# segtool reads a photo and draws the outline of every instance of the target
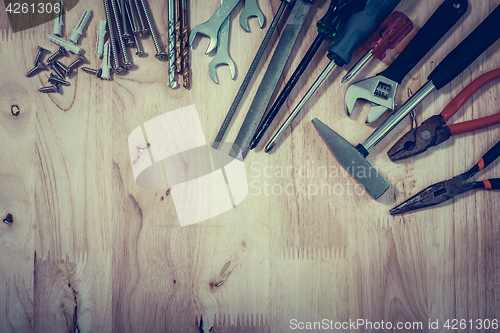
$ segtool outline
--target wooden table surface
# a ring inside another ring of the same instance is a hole
[[[441,332],[447,320],[500,320],[500,192],[475,190],[434,208],[392,218],[388,210],[429,185],[466,171],[500,138],[499,126],[455,137],[417,157],[392,164],[385,153],[411,126],[407,118],[372,151],[368,159],[392,185],[379,200],[354,191],[355,180],[343,173],[310,121],[316,116],[354,144],[364,141],[380,122],[368,127],[363,123],[370,105],[361,102],[351,120],[344,115],[344,86],[339,82],[349,66],[334,69],[293,123],[273,154],[264,154],[262,144],[245,159],[249,192],[245,200],[229,211],[202,222],[181,228],[170,191],[139,188],[134,179],[128,152],[128,137],[132,130],[156,116],[195,104],[207,142],[212,142],[280,2],[260,0],[259,4],[266,17],[266,26],[259,30],[256,18],[250,21],[251,33],[244,33],[238,22],[243,3],[234,8],[231,26],[230,53],[237,65],[237,78],[232,82],[227,67],[218,68],[219,86],[211,81],[207,68],[213,56],[204,55],[208,38],[197,38],[191,51],[192,89],[168,89],[167,63],[156,60],[152,38],[142,38],[148,57],[133,56],[134,65],[128,73],[113,76],[113,81],[102,81],[79,70],[61,94],[41,94],[36,90],[47,84],[48,71],[29,79],[24,76],[32,67],[37,44],[56,50],[45,36],[53,31],[50,23],[13,34],[1,3],[0,94],[0,218],[12,214],[13,224],[0,223],[0,332],[292,332],[291,322],[352,321],[423,323],[423,329],[383,330],[378,331],[425,332],[438,319]],[[403,81],[395,101],[400,104],[425,83],[427,76],[440,61],[499,4],[500,0],[470,0],[466,15]],[[430,94],[416,109],[418,123],[438,112],[474,78],[498,67],[500,56],[498,41],[445,88]],[[65,35],[68,39],[85,8],[94,12],[81,44],[90,67],[97,68],[101,63],[94,54],[98,21],[105,18],[102,1],[82,1],[66,15]],[[452,123],[496,113],[499,109],[500,86],[496,80],[479,90],[452,119]],[[316,35],[315,22],[323,15],[329,4],[317,0],[312,9],[278,87],[283,87]],[[318,52],[281,111],[282,118],[291,111],[328,62],[325,43]],[[439,0],[403,0],[397,8],[414,21],[412,37],[440,4]],[[225,140],[233,142],[278,40],[275,35]],[[219,0],[190,2],[190,28],[207,20],[219,6]],[[406,39],[381,62],[370,61],[355,79],[375,75],[392,62],[410,38]],[[166,1],[149,0],[162,39],[166,44],[168,15]],[[294,190],[328,184],[338,192],[277,193],[290,183]],[[291,168],[338,168],[336,176],[290,172]],[[480,179],[500,177],[498,160],[475,178]],[[19,105],[19,116],[12,115],[11,105]],[[363,55],[358,49],[352,63]],[[462,331],[493,332],[468,328]],[[358,331],[372,331],[366,325]]]

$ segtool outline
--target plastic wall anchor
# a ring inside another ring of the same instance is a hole
[[[102,70],[101,79],[111,80],[111,62],[110,51],[111,45],[109,41],[108,41],[104,44],[103,51],[103,61],[100,67],[101,67]]]
[[[63,16],[61,15],[57,17],[52,21],[53,26],[54,26],[52,34],[56,36],[61,36],[62,34],[62,28],[64,25],[63,20]]]
[[[103,55],[103,50],[104,42],[107,30],[106,29],[106,24],[107,24],[106,20],[100,20],[99,22],[99,26],[97,32],[96,51],[96,56],[100,59]]]
[[[66,50],[78,55],[82,55],[81,54],[83,50],[81,48],[74,44],[64,40],[54,35],[47,35],[47,38],[53,43],[57,45],[61,46],[66,49]]]
[[[92,13],[92,11],[88,9],[82,14],[82,15],[77,25],[73,31],[69,41],[71,41],[75,44],[79,43],[78,42],[79,37],[83,34],[83,30],[85,27]]]

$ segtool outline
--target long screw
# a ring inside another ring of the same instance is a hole
[[[125,1],[123,0],[119,0],[118,4],[120,13],[121,15],[121,21],[123,30],[123,34],[122,36],[126,41],[130,40],[130,32],[129,34],[127,23],[126,25],[127,20],[125,6]]]
[[[145,16],[146,19],[150,29],[151,34],[157,53],[155,57],[160,60],[164,58],[167,54],[163,49],[163,48],[157,36],[157,33],[154,26],[152,22],[151,16],[147,7],[145,0],[140,0]]]
[[[168,44],[169,66],[168,70],[169,78],[169,85],[172,89],[177,87],[177,83],[175,80],[175,74],[176,70],[175,63],[176,62],[175,57],[175,39],[174,28],[175,24],[174,19],[175,21],[174,12],[174,0],[168,0]]]
[[[49,63],[62,56],[66,55],[67,52],[65,48],[61,46],[60,46],[59,50],[53,54],[47,59],[47,63]]]
[[[115,0],[110,0],[114,18],[115,20],[119,42],[124,62],[122,66],[127,69],[131,67],[133,63],[129,60],[127,52],[125,43],[123,37],[118,10],[117,11],[117,6]]]
[[[182,50],[181,43],[181,23],[180,12],[181,8],[180,7],[181,3],[180,0],[176,0],[174,1],[175,13],[175,28],[174,26],[175,34],[175,46],[176,56],[175,54],[176,62],[175,60],[176,72],[179,74],[183,73],[182,72],[182,61],[181,54]]]
[[[48,81],[53,84],[56,85],[60,84],[66,86],[70,86],[70,83],[67,81],[61,79],[53,75],[53,73],[50,73],[50,77],[49,77]]]
[[[141,9],[139,5],[138,0],[134,0],[134,6],[137,13],[137,15],[139,18],[140,24],[142,29],[140,29],[140,33],[143,35],[149,34],[150,30],[144,21],[143,16],[141,12]]]
[[[117,47],[115,41],[115,36],[112,22],[112,18],[109,6],[109,0],[103,0],[105,11],[106,19],[108,24],[108,28],[110,40],[112,54],[114,66],[113,66],[112,70],[114,73],[118,73],[122,71],[123,69],[120,65],[118,57],[118,52]]]
[[[42,62],[40,62],[32,69],[26,74],[26,77],[32,77],[37,73],[42,70],[45,70],[46,68],[45,64]]]
[[[189,90],[190,86],[190,80],[189,73],[190,75],[189,58],[188,35],[187,6],[187,0],[182,0],[181,22],[182,24],[182,53],[183,87]]]
[[[34,66],[37,66],[40,61],[41,58],[43,53],[48,50],[42,47],[38,46],[39,50],[35,58],[34,62]]]
[[[128,20],[131,26],[132,33],[134,36],[138,36],[140,33],[139,29],[138,28],[136,17],[135,18],[133,6],[129,1],[126,1],[125,4],[125,8],[128,18]]]
[[[96,69],[98,70],[87,67],[82,67],[81,69],[85,72],[95,75],[99,78],[101,77],[102,73],[102,68]]]
[[[46,93],[51,93],[58,92],[58,85],[53,86],[43,87],[39,89],[39,92]]]

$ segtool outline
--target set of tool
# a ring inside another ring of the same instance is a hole
[[[196,26],[192,31],[189,37],[189,46],[193,43],[198,34],[204,35],[210,38],[210,42],[205,53],[208,54],[217,49],[216,55],[209,65],[209,75],[215,83],[219,83],[216,71],[217,67],[224,65],[229,66],[231,77],[234,81],[236,74],[236,66],[229,54],[229,40],[230,32],[231,12],[241,0],[221,0],[221,4],[209,20]],[[257,17],[260,27],[263,27],[265,19],[263,14],[258,5],[257,0],[245,0],[244,8],[240,16],[239,21],[241,26],[245,31],[250,32],[248,20],[253,17]]]
[[[340,162],[366,189],[373,197],[378,198],[388,189],[389,185],[381,175],[365,159],[368,155],[368,151],[378,143],[427,96],[434,90],[440,90],[460,74],[481,54],[500,38],[500,6],[498,6],[434,69],[428,77],[428,81],[375,130],[363,144],[359,144],[355,147],[316,118],[312,121],[330,149]],[[396,159],[409,156],[413,150],[417,153],[445,140],[452,130],[444,126],[447,120],[452,116],[471,94],[478,89],[486,82],[495,78],[498,72],[494,72],[478,79],[444,110],[441,121],[437,123],[432,120],[412,130],[390,150],[389,155]],[[416,39],[428,44],[428,37],[424,38],[420,33],[427,31],[429,36],[435,35],[438,31],[443,29],[443,24],[454,25],[452,17],[462,16],[467,7],[467,1],[451,1],[446,0],[433,16],[441,13],[443,19],[437,20],[429,20],[414,38],[407,47]],[[392,91],[407,72],[408,63],[399,61],[399,66],[385,72],[394,75],[395,80],[387,81],[387,76],[379,76],[382,83],[388,83],[384,88],[385,93],[379,93],[376,100],[393,98]],[[456,133],[482,128],[498,121],[498,116],[493,116],[473,123],[467,123],[460,129]],[[366,90],[365,97],[371,98],[378,85],[372,84],[372,91]],[[360,176],[354,171],[360,168],[371,171]],[[436,186],[431,190],[437,198],[440,190],[435,190]],[[443,15],[444,6],[448,7],[448,13]],[[412,58],[416,57],[414,53],[406,55]],[[441,197],[432,202],[437,202],[445,197]],[[469,178],[474,174],[466,173]],[[419,52],[416,46],[413,52]],[[450,181],[444,185],[456,183]],[[346,97],[346,104],[351,102]],[[460,193],[451,191],[453,195]],[[468,179],[460,176],[462,180]],[[433,27],[428,29],[428,24]],[[454,15],[449,11],[455,11]],[[400,212],[405,210],[396,210]]]

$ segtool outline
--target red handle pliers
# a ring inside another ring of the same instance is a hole
[[[426,120],[419,126],[411,130],[397,141],[387,153],[392,162],[398,160],[426,151],[429,148],[437,145],[449,139],[451,135],[457,135],[484,128],[500,123],[500,113],[474,120],[464,122],[447,126],[446,123],[465,103],[473,94],[483,86],[493,80],[500,77],[500,68],[482,75],[471,83],[454,98],[443,110],[439,115],[434,115]]]

